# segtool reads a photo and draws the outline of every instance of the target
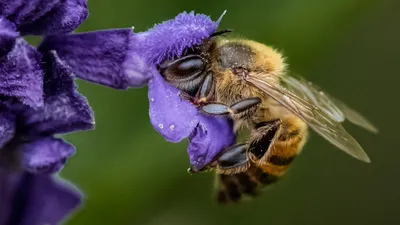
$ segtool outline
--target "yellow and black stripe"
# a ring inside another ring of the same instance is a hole
[[[230,175],[218,175],[218,185],[217,202],[224,203],[237,202],[241,199],[243,195],[256,196],[262,188],[278,181],[281,176],[285,173],[293,161],[300,152],[305,142],[307,135],[307,126],[301,121],[294,119],[289,120],[270,122],[257,126],[250,141],[249,150],[250,158],[252,162],[249,168],[245,171],[241,173]]]

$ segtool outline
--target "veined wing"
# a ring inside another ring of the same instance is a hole
[[[346,119],[352,123],[361,127],[371,132],[376,133],[378,132],[378,129],[362,115],[341,101],[324,92],[321,88],[299,76],[289,76],[287,75],[280,78],[281,85],[303,99],[313,104],[321,109],[333,119],[339,122],[342,122]]]
[[[365,128],[372,131],[377,129],[368,122],[366,126],[363,122],[366,121],[363,117],[360,118],[358,113],[353,110],[349,110],[348,106],[337,104],[334,100],[317,88],[303,79],[297,79],[288,75],[279,77],[269,76],[267,80],[265,76],[259,76],[250,74],[247,79],[248,82],[259,89],[282,105],[308,124],[313,130],[334,145],[348,154],[364,162],[370,162],[369,158],[358,142],[345,130],[341,123],[347,118],[351,118],[352,122]]]

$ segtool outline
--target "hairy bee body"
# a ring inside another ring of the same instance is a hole
[[[248,155],[251,161],[249,165],[238,169],[242,172],[232,174],[232,170],[216,170],[221,174],[218,195],[218,202],[238,201],[241,196],[241,192],[252,195],[256,194],[258,188],[273,183],[284,174],[295,157],[300,153],[307,138],[307,124],[259,90],[244,81],[244,77],[254,73],[263,76],[279,76],[285,73],[285,64],[281,54],[269,47],[249,40],[223,40],[216,43],[211,52],[211,60],[210,71],[212,71],[216,90],[215,97],[217,102],[231,105],[241,100],[253,97],[259,97],[263,101],[258,105],[232,117],[235,122],[235,130],[240,132],[240,128],[251,129],[251,134],[246,144],[251,145]],[[270,121],[280,121],[280,125],[274,131],[262,125]],[[272,134],[266,136],[268,132]],[[233,170],[236,172],[238,168]]]
[[[360,114],[342,102],[321,91],[321,89],[303,78],[297,78],[288,74],[284,57],[277,51],[263,44],[248,40],[222,39],[214,38],[230,30],[223,30],[213,34],[201,44],[190,49],[180,58],[165,61],[157,67],[165,80],[182,91],[182,95],[198,107],[200,111],[208,115],[220,116],[224,115],[233,118],[235,132],[239,134],[245,129],[251,132],[243,144],[239,142],[226,148],[210,163],[203,168],[195,168],[194,172],[214,170],[217,174],[217,199],[220,203],[237,202],[245,195],[255,196],[262,187],[276,182],[287,170],[292,162],[301,151],[307,140],[309,127],[344,152],[364,162],[370,162],[369,158],[357,141],[343,128],[342,123],[345,119],[372,132],[377,133],[377,128]]]
[[[265,80],[270,76],[279,76],[285,72],[285,64],[282,56],[271,48],[253,41],[243,40],[224,40],[215,41],[215,45],[212,49],[210,55],[210,70],[212,72],[216,90],[215,97],[217,102],[221,102],[230,105],[247,98],[258,97],[263,101],[257,106],[239,115],[232,115],[238,125],[245,125],[248,127],[266,121],[270,121],[277,118],[288,116],[292,117],[294,115],[270,98],[257,88],[250,85],[244,81],[244,76],[248,76],[250,72],[259,76],[265,76]]]

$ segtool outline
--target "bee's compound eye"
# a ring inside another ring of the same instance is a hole
[[[203,62],[201,58],[195,57],[193,57],[189,59],[186,59],[177,64],[177,69],[184,72],[187,71],[195,71],[203,68]]]
[[[201,56],[197,55],[189,55],[184,57],[177,59],[173,61],[167,61],[160,65],[160,71],[163,76],[168,80],[192,79],[193,79],[202,73],[205,67],[205,62],[203,58]]]

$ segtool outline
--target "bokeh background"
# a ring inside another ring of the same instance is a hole
[[[269,224],[274,225],[321,224],[344,225],[364,224],[400,224],[400,148],[399,126],[400,104],[399,98],[400,34],[400,2],[396,0],[337,0],[331,1],[309,0],[204,1],[164,0],[141,1],[129,0],[89,0],[90,17],[76,32],[122,27],[135,27],[135,31],[145,31],[156,23],[175,17],[179,12],[192,10],[209,15],[216,20],[226,8],[227,12],[220,26],[221,29],[231,28],[243,37],[269,44],[284,51],[292,70],[306,77],[361,112],[379,127],[380,135],[373,135],[346,122],[346,127],[360,142],[372,159],[372,164],[364,164],[344,154],[314,133],[300,156],[284,179],[254,201],[232,206],[219,206],[213,199],[213,174],[202,174],[190,176],[185,172],[189,165],[186,151],[187,141],[177,144],[168,143],[149,125],[147,88],[117,91],[78,80],[79,89],[90,101],[96,116],[96,130],[68,135],[67,139],[77,146],[77,152],[60,175],[76,184],[86,195],[84,206],[67,221],[67,225],[90,225],[94,224],[117,225],[174,225]]]

